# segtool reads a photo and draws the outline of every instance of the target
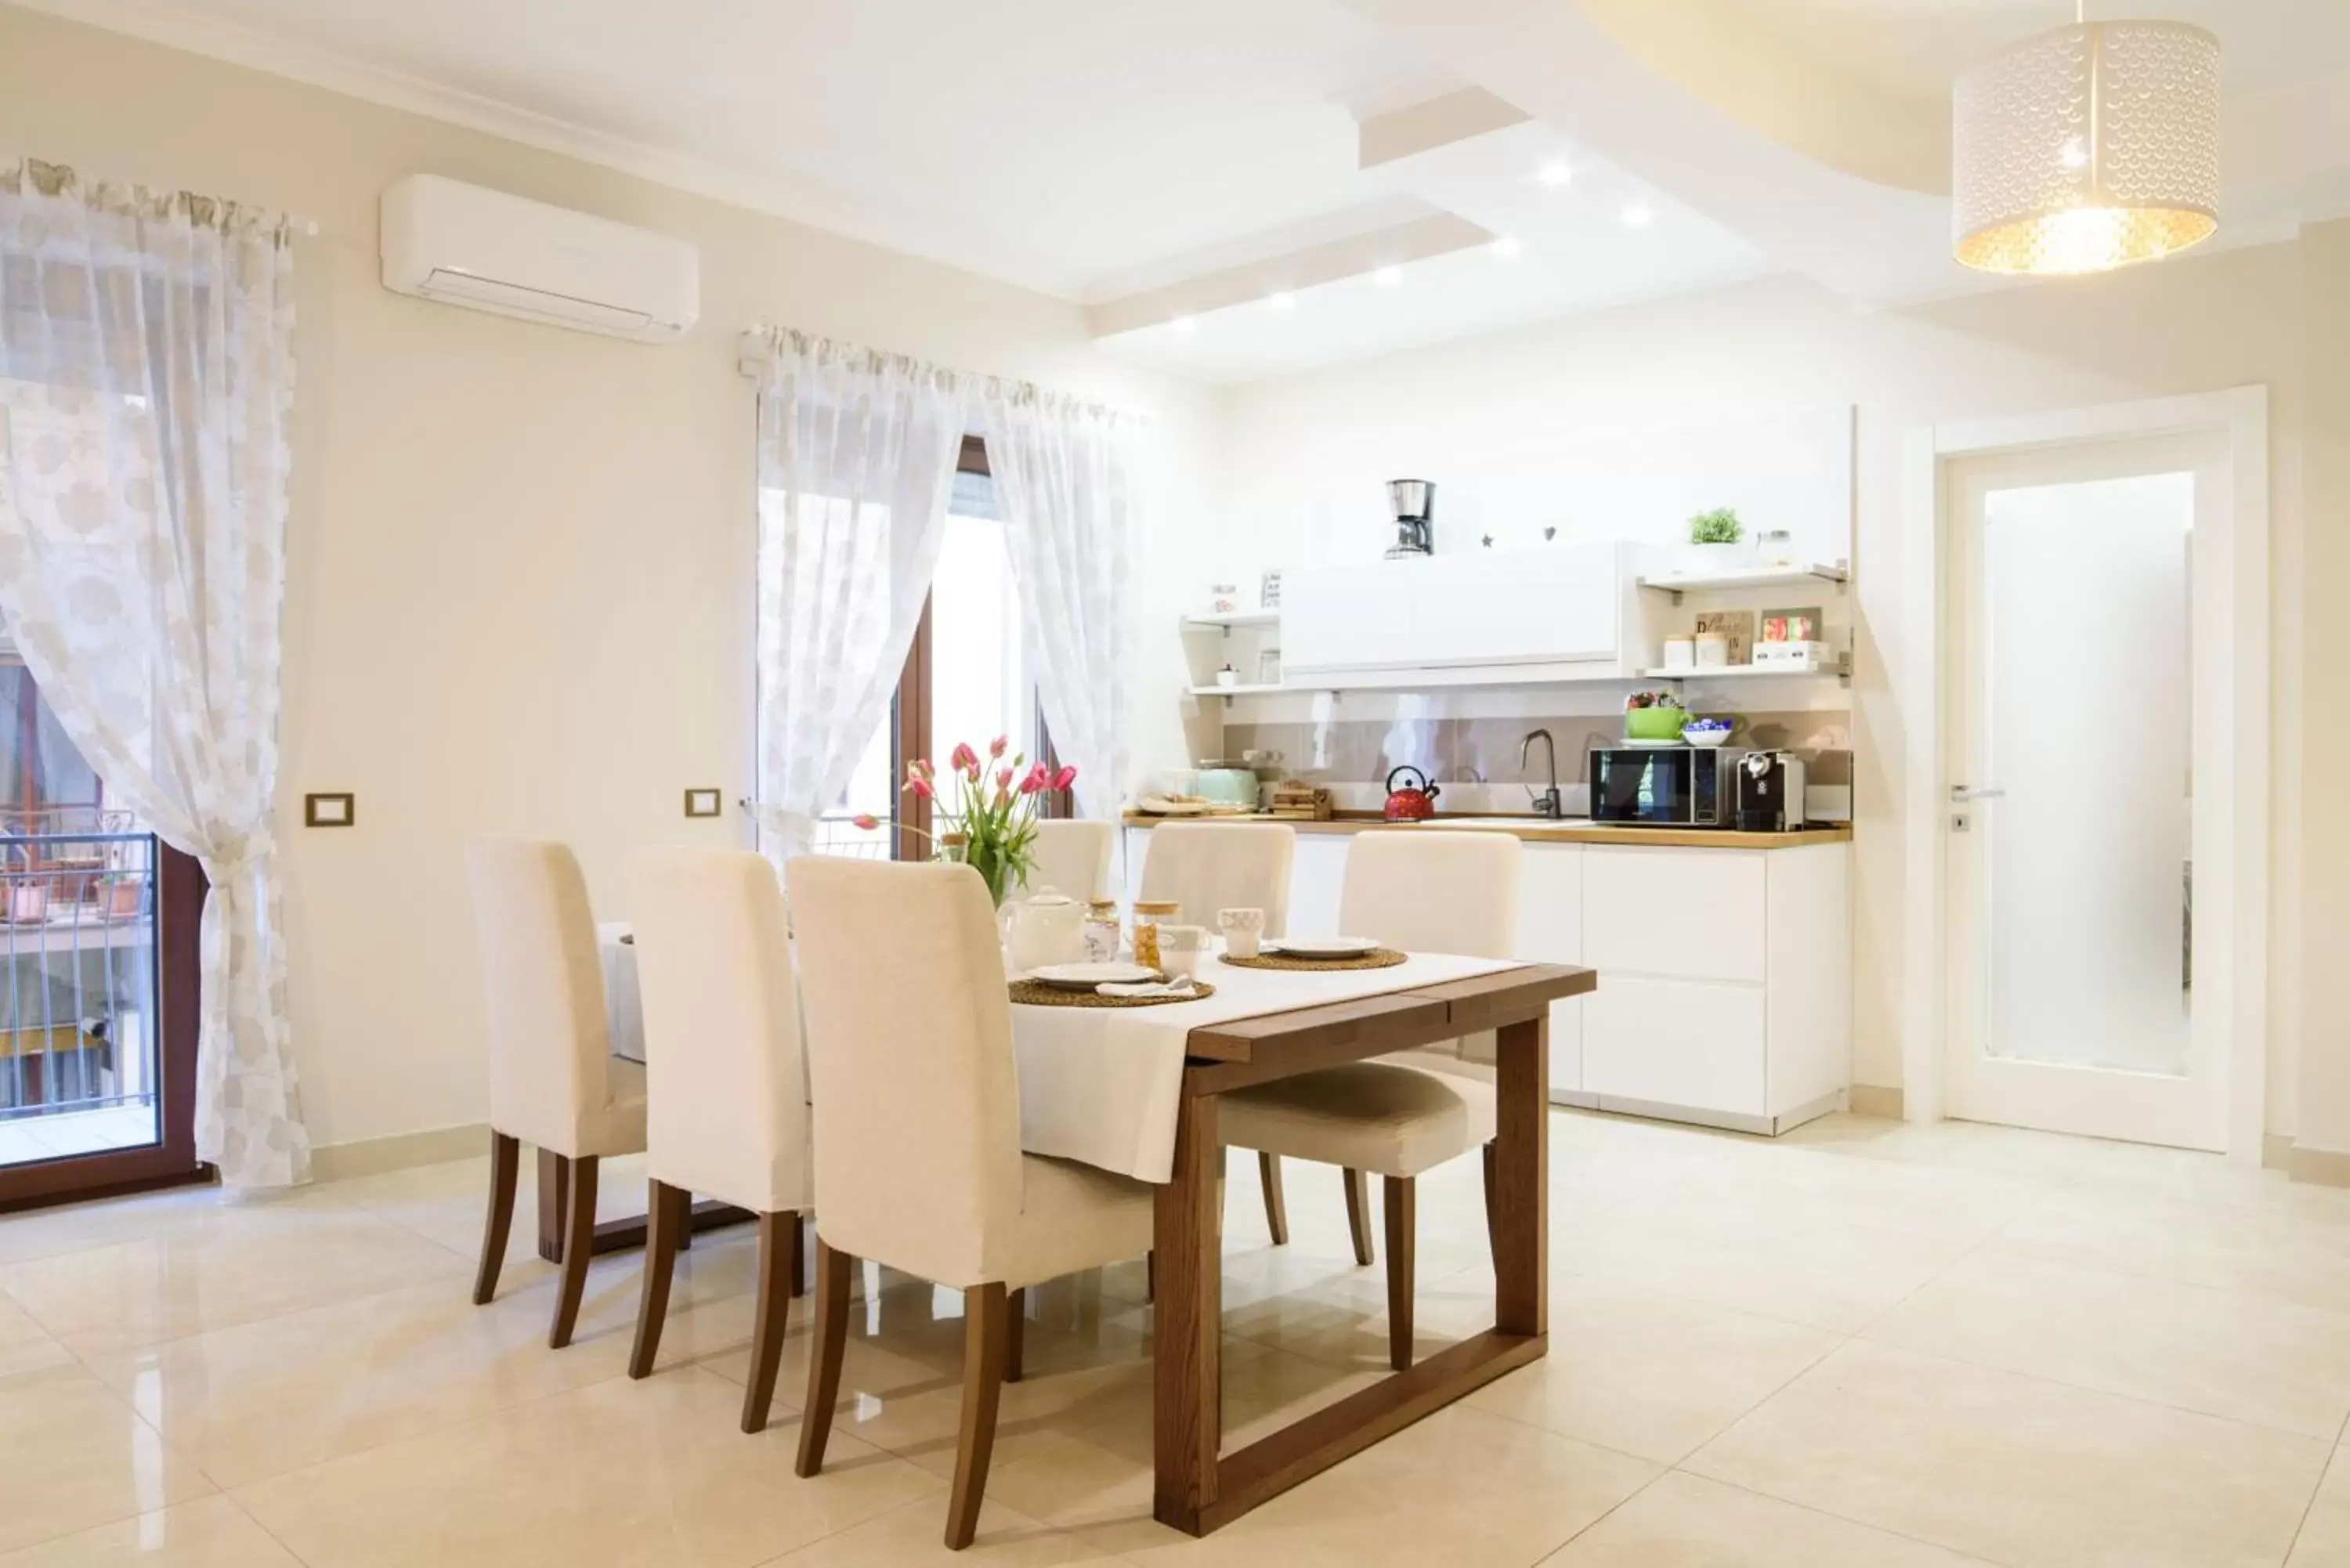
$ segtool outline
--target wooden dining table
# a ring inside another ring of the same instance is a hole
[[[1549,1004],[1596,990],[1596,972],[1583,967],[1529,964],[1398,992],[1232,1021],[1193,1030],[1188,1038],[1171,1178],[1155,1193],[1154,1517],[1193,1536],[1206,1534],[1335,1464],[1547,1353]],[[1497,1112],[1492,1228],[1495,1284],[1494,1325],[1228,1454],[1222,1451],[1221,1423],[1222,1259],[1218,1182],[1225,1158],[1218,1129],[1219,1096],[1232,1090],[1490,1030],[1497,1033]]]
[[[1032,1153],[1086,1159],[1154,1184],[1154,1517],[1169,1526],[1201,1536],[1546,1352],[1550,1004],[1596,990],[1596,973],[1575,965],[1515,964],[1303,1005],[1282,1005],[1286,986],[1253,981],[1246,1015],[1215,1017],[1183,1033],[1170,1106],[1161,1107],[1157,1087],[1130,1093],[1150,1118],[1172,1109],[1171,1153],[1159,1135],[1094,1147],[1070,1146],[1069,1137],[1099,1135],[1033,1110],[1024,1113],[1023,1140]],[[1496,1312],[1492,1326],[1230,1453],[1222,1452],[1221,1383],[1222,1297],[1219,1102],[1224,1093],[1342,1064],[1445,1043],[1485,1031],[1495,1034],[1498,1125],[1491,1199]],[[617,1053],[641,1061],[644,1033],[637,1017],[632,950],[608,928],[604,940],[607,1002]],[[1024,1074],[1070,1066],[1069,1037],[1035,1038],[1075,1015],[1066,1009],[1015,1007],[1014,1038]],[[560,1257],[563,1183],[541,1157],[538,1243],[543,1256]],[[1085,1010],[1087,1044],[1139,1041],[1110,1033],[1159,1010]],[[610,1220],[596,1228],[597,1252],[642,1244],[643,1220]],[[708,1202],[695,1207],[694,1230],[748,1216]]]

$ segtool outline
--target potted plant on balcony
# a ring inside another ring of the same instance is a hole
[[[1729,507],[1719,507],[1694,514],[1689,521],[1689,541],[1681,552],[1681,568],[1686,575],[1707,576],[1739,570],[1749,563],[1752,549],[1736,511]]]

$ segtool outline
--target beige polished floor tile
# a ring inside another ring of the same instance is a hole
[[[1856,1340],[1840,1348],[1683,1463],[1690,1471],[1918,1540],[2025,1568],[2230,1568],[2282,1560],[2330,1449],[2309,1438]]]
[[[1858,1160],[1804,1148],[1749,1144],[1668,1191],[1667,1195],[1697,1198],[1725,1212],[1750,1214],[1773,1225],[1850,1225],[1966,1245],[1981,1241],[2059,1190],[2062,1180],[2046,1177],[1894,1160]]]
[[[238,1486],[625,1373],[632,1340],[639,1282],[639,1253],[600,1259],[592,1268],[575,1342],[558,1353],[546,1345],[556,1284],[551,1276],[476,1309],[463,1282],[442,1280],[135,1349],[88,1356],[88,1366],[224,1488]],[[657,1366],[676,1366],[747,1341],[751,1324],[751,1248],[712,1248],[705,1242],[680,1260]]]
[[[1865,1331],[1872,1340],[2332,1440],[2350,1415],[2350,1315],[2262,1297],[1991,1252],[1962,1261]]]
[[[277,1202],[255,1205],[220,1215],[212,1224],[0,1267],[0,1288],[42,1326],[77,1354],[100,1354],[265,1319],[276,1314],[423,1282],[463,1288],[471,1279],[464,1263],[439,1246],[374,1215],[339,1206]]]
[[[1545,1561],[1542,1568],[1978,1568],[1983,1561],[1678,1471],[1662,1477]]]
[[[1775,1140],[1780,1146],[1882,1160],[2036,1177],[2063,1181],[2086,1174],[2105,1165],[2110,1145],[2102,1140],[2020,1128],[1957,1121],[1914,1123],[1838,1113],[1807,1123]]]
[[[2336,1448],[2317,1492],[2301,1525],[2285,1568],[2350,1568],[2350,1452]]]
[[[1608,1282],[1555,1275],[1551,1287],[1549,1353],[1543,1361],[1514,1372],[1471,1397],[1474,1407],[1659,1462],[1677,1462],[1840,1344],[1842,1336],[1804,1325],[1757,1316]]]
[[[785,1419],[752,1437],[736,1428],[740,1389],[698,1367],[683,1367],[639,1382],[611,1379],[238,1490],[234,1499],[309,1568],[380,1568],[420,1563],[463,1568],[748,1568],[939,1491],[938,1479],[836,1430],[824,1475],[804,1481],[791,1474],[797,1424]]]
[[[1838,1332],[1854,1332],[1930,1280],[1968,1251],[1963,1244],[1848,1224],[1763,1217],[1738,1205],[1715,1203],[1685,1193],[1667,1192],[1628,1201],[1586,1220],[1554,1220],[1550,1251],[1552,1267]]]
[[[1660,1473],[1654,1464],[1457,1405],[1442,1411],[1288,1491],[1209,1536],[1195,1539],[1147,1521],[1088,1528],[1088,1537],[1139,1564],[1213,1564],[1244,1568],[1401,1568],[1432,1563],[1532,1564],[1562,1545]]]
[[[258,1217],[282,1210],[339,1210],[347,1207],[323,1188],[307,1188],[265,1199],[238,1199],[213,1187],[189,1187],[125,1198],[97,1200],[29,1211],[0,1218],[0,1264],[11,1264],[78,1251],[172,1236],[201,1239],[233,1235],[250,1229]]]
[[[174,1449],[121,1398],[77,1366],[28,1373],[0,1384],[0,1551],[48,1541],[210,1493],[215,1489],[194,1464]]]
[[[213,1495],[0,1555],[0,1568],[302,1568],[301,1564],[226,1496]]]
[[[2350,1227],[2329,1215],[2290,1205],[2259,1207],[2185,1201],[2138,1189],[2081,1184],[2066,1189],[2023,1214],[1986,1245],[1989,1251],[2256,1294],[2350,1313]]]
[[[1002,1563],[1006,1568],[1115,1568],[1120,1560],[1077,1534],[1055,1530],[999,1504],[991,1497],[983,1504],[973,1543],[962,1552],[949,1551],[943,1543],[944,1503],[939,1499],[923,1500],[836,1534],[775,1560],[764,1568],[945,1568]]]
[[[17,1305],[0,1295],[0,1378],[68,1363],[73,1359],[69,1352]]]

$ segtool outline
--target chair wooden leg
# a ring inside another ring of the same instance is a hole
[[[1258,1158],[1266,1219],[1273,1243],[1277,1245],[1286,1244],[1288,1237],[1282,1169],[1279,1156],[1259,1150]]]
[[[1157,1295],[1157,1278],[1156,1253],[1155,1249],[1146,1253],[1146,1302],[1155,1303]]]
[[[1391,1368],[1397,1372],[1408,1370],[1412,1364],[1414,1342],[1416,1182],[1409,1178],[1382,1177],[1386,1239],[1388,1250],[1387,1275]]]
[[[1367,1176],[1360,1170],[1347,1168],[1343,1172],[1347,1210],[1356,1260],[1358,1266],[1368,1266],[1375,1261],[1370,1225]]]
[[[1025,1291],[1024,1287],[1009,1291],[1007,1297],[1008,1318],[1005,1334],[1004,1382],[1019,1383],[1024,1376],[1024,1354]]]
[[[491,1176],[482,1251],[473,1296],[474,1305],[487,1304],[494,1297],[508,1243],[516,1190],[519,1162],[519,1138],[492,1130],[491,1138]]]
[[[948,1549],[960,1551],[969,1546],[974,1538],[994,1440],[1003,1371],[1005,1365],[1008,1300],[1003,1283],[993,1282],[965,1289],[966,1345],[964,1354],[964,1383],[957,1456],[944,1538]]]
[[[766,1426],[788,1325],[791,1294],[790,1272],[796,1249],[791,1244],[800,1221],[795,1210],[759,1214],[757,1278],[751,1360],[741,1423],[743,1432],[756,1433]]]
[[[631,1379],[643,1379],[652,1371],[668,1310],[676,1256],[691,1226],[691,1192],[656,1180],[648,1183],[647,1228],[639,1307],[628,1373]]]
[[[571,1341],[594,1249],[598,1168],[598,1157],[588,1156],[571,1158],[566,1191],[567,1224],[558,1296],[549,1339],[550,1348],[565,1348]]]
[[[818,1231],[815,1315],[800,1441],[795,1469],[798,1476],[809,1479],[820,1471],[838,1392],[847,1325],[849,1288],[856,1260],[827,1245]]]
[[[1494,1196],[1497,1158],[1497,1147],[1495,1141],[1489,1141],[1482,1147],[1482,1161],[1484,1203],[1489,1237],[1489,1248],[1498,1256],[1498,1231],[1496,1226]]]
[[[806,1216],[794,1214],[789,1231],[789,1250],[790,1295],[795,1298],[804,1297],[807,1291],[806,1242]]]

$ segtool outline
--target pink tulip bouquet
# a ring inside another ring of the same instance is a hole
[[[1005,760],[1009,739],[1000,736],[990,743],[984,761],[968,743],[958,743],[951,754],[944,781],[927,759],[909,763],[904,792],[933,803],[940,831],[930,835],[941,858],[961,860],[979,870],[998,907],[1014,888],[1027,885],[1043,794],[1068,789],[1077,774],[1074,765],[1054,770],[1042,761],[1029,764],[1019,753]],[[878,817],[859,815],[856,825],[868,831],[882,826]],[[955,796],[951,806],[945,796],[950,789]]]

